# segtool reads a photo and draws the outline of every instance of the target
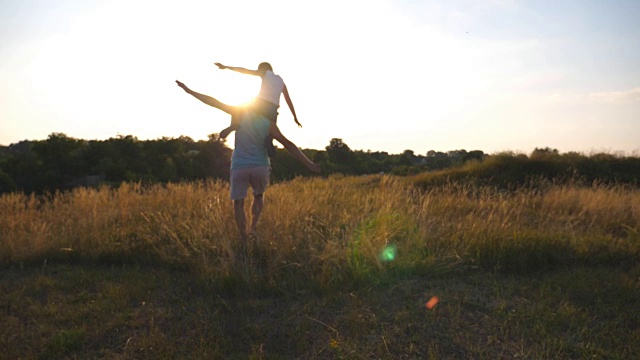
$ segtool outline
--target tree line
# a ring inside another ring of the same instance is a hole
[[[165,137],[154,140],[140,140],[130,135],[100,140],[85,140],[73,138],[61,133],[52,133],[46,140],[26,141],[0,147],[0,194],[15,191],[40,194],[71,189],[78,186],[118,185],[123,182],[162,183],[214,179],[229,180],[231,155],[232,151],[217,134],[210,134],[207,140],[195,141],[188,137],[169,138]],[[423,155],[407,150],[399,154],[376,151],[352,150],[341,138],[332,138],[324,150],[303,149],[304,154],[322,167],[322,176],[334,174],[355,175],[387,173],[403,176],[421,174],[420,182],[426,185],[459,179],[474,179],[491,184],[498,183],[522,184],[532,178],[541,177],[552,179],[580,179],[587,182],[598,181],[614,182],[638,185],[640,176],[640,158],[600,153],[588,156],[574,152],[562,154],[551,148],[537,148],[529,155],[506,152],[490,155],[480,151],[455,150],[444,152],[432,150]],[[297,176],[312,176],[306,168],[282,149],[278,149],[272,163],[272,181],[276,182],[291,179]]]
[[[61,133],[51,133],[46,140],[23,141],[7,146],[0,146],[0,193],[16,191],[38,194],[70,189],[79,186],[115,185],[125,182],[160,183],[214,179],[228,180],[230,161],[232,150],[215,134],[209,135],[208,139],[196,141],[188,137],[169,138],[165,137],[154,140],[140,140],[131,135],[114,137],[106,140],[85,140],[73,138]],[[338,173],[349,175],[388,173],[407,175],[429,170],[445,169],[474,159],[479,160],[486,156],[482,151],[455,150],[446,153],[431,151],[424,155],[418,155],[409,149],[400,154],[390,154],[386,152],[353,150],[339,138],[333,138],[324,150],[304,149],[305,154],[323,168],[323,176]],[[278,149],[275,157],[272,161],[272,178],[275,182],[311,174],[283,149]]]

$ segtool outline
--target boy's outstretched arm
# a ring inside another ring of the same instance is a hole
[[[294,107],[287,89],[286,85],[284,85],[283,92],[283,94],[285,98],[285,100],[291,111],[294,117],[294,120],[299,127],[302,127],[297,118],[297,116]]]
[[[270,122],[270,136],[282,144],[287,151],[310,170],[317,173],[321,170],[320,166],[311,161],[296,145],[289,140],[283,136],[276,124],[274,122]]]
[[[227,69],[235,71],[244,74],[252,75],[256,76],[260,76],[260,73],[256,70],[252,70],[240,67],[237,67],[227,66],[217,62],[214,64],[220,69]]]

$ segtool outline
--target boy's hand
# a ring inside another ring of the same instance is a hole
[[[301,123],[298,121],[297,117],[294,117],[294,120],[295,122],[298,126],[300,128],[302,127]]]
[[[228,68],[224,65],[220,63],[216,62],[215,65],[218,66],[219,69],[225,69]]]

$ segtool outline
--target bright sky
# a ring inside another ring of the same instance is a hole
[[[255,69],[260,61],[268,61],[285,80],[303,128],[298,130],[283,98],[278,123],[284,134],[302,148],[324,149],[332,138],[340,138],[353,149],[399,153],[409,148],[417,154],[454,149],[529,152],[536,147],[552,147],[562,151],[639,153],[640,139],[640,0],[446,0],[325,0],[321,1],[201,0],[166,1],[126,0],[1,0],[0,5],[0,144],[7,145],[23,140],[40,140],[57,131],[81,139],[105,139],[119,135],[133,135],[141,139],[186,136],[199,140],[228,126],[229,116],[190,97],[173,83],[179,79],[195,90],[230,103],[240,103],[258,94],[259,79],[214,67],[213,62]]]

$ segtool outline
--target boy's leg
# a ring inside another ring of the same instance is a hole
[[[269,135],[266,139],[265,144],[267,151],[267,153],[270,158],[274,158],[276,155],[276,148],[274,144],[273,143],[273,138],[270,136]],[[276,123],[276,119],[274,119],[270,121],[272,121],[275,123]]]
[[[230,133],[237,129],[232,129],[231,126],[222,130],[219,134],[219,138],[222,139],[226,139]]]
[[[266,141],[265,145],[267,149],[267,153],[270,158],[274,158],[276,155],[276,148],[274,144],[273,143],[273,139],[272,137],[268,137],[266,140]]]
[[[231,115],[232,115],[231,120],[231,122],[230,126],[223,130],[219,133],[220,138],[224,139],[232,132],[237,130],[239,126],[241,113],[240,108],[236,108]]]

